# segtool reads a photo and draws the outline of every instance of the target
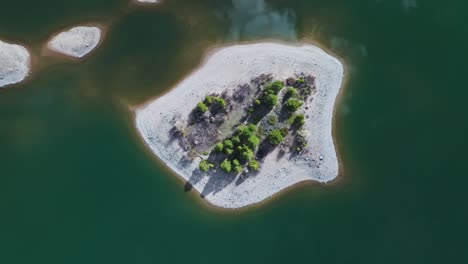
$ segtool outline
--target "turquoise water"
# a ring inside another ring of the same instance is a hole
[[[85,63],[62,62],[39,57],[37,69],[25,84],[0,90],[0,263],[254,263],[467,263],[466,243],[468,212],[465,188],[468,182],[464,166],[467,129],[465,99],[468,95],[465,82],[468,39],[468,1],[352,1],[346,0],[322,1],[267,1],[267,9],[259,13],[254,7],[234,9],[231,1],[210,1],[168,0],[157,8],[139,8],[122,1],[101,0],[73,2],[46,0],[3,3],[0,13],[0,38],[27,44],[36,55],[51,33],[73,24],[92,21],[110,24],[104,44]],[[218,211],[204,205],[195,193],[183,191],[184,183],[171,175],[155,160],[136,135],[128,105],[141,103],[166,91],[198,65],[206,48],[219,44],[270,38],[291,41],[311,40],[319,42],[347,61],[348,81],[335,118],[336,139],[345,174],[332,184],[306,184],[280,195],[267,204],[244,211]]]

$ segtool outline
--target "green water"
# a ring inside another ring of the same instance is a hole
[[[282,17],[288,12],[293,17],[285,21],[293,26],[254,29],[251,24],[234,35],[228,13],[232,15],[231,1],[199,0],[168,0],[158,8],[135,8],[125,0],[37,1],[4,1],[0,13],[0,38],[25,43],[37,54],[51,33],[73,24],[90,21],[110,24],[104,44],[85,63],[77,64],[38,57],[38,66],[27,83],[0,90],[0,264],[61,263],[130,263],[134,264],[157,263],[467,263],[468,210],[466,165],[467,133],[466,85],[468,50],[468,1],[332,0],[274,0],[268,1],[272,13]],[[199,63],[206,48],[220,43],[259,38],[279,38],[285,40],[316,40],[346,60],[348,73],[348,81],[335,118],[336,137],[345,175],[331,185],[307,184],[281,195],[266,205],[239,212],[216,211],[205,206],[194,192],[184,192],[183,184],[159,165],[136,136],[128,106],[143,102],[166,91]]]

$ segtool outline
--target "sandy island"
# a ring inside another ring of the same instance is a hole
[[[28,75],[30,71],[30,54],[26,48],[22,46],[15,44],[11,44],[4,42],[0,40],[0,88],[12,84],[18,83],[24,80]]]
[[[98,46],[101,41],[102,34],[102,30],[98,27],[94,26],[77,26],[56,35],[47,43],[47,47],[50,51],[74,58],[82,58],[87,55],[91,52]]]
[[[198,191],[205,200],[214,205],[225,208],[239,208],[258,203],[295,184],[305,181],[329,182],[338,176],[339,164],[332,136],[332,121],[335,102],[344,78],[344,69],[342,63],[315,45],[294,46],[272,43],[256,43],[258,44],[237,45],[221,48],[211,52],[203,65],[166,94],[147,104],[136,108],[135,112],[137,129],[148,146],[161,161]],[[306,115],[304,129],[307,133],[308,150],[297,156],[281,153],[277,148],[265,158],[259,170],[254,176],[244,172],[228,178],[221,172],[208,176],[199,172],[198,165],[202,157],[187,159],[188,154],[172,136],[170,131],[176,123],[186,123],[191,112],[206,95],[213,93],[231,92],[242,83],[247,83],[260,74],[272,74],[275,79],[284,79],[301,74],[309,74],[315,76],[316,90],[312,100],[298,110]]]
[[[161,2],[163,0],[133,0],[137,3],[142,4],[157,4]]]

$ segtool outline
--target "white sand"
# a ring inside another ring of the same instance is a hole
[[[78,26],[70,29],[66,31],[60,33],[55,36],[48,42],[47,46],[49,50],[66,55],[72,57],[77,58],[81,58],[85,56],[95,49],[101,41],[101,37],[102,33],[100,28],[96,27],[84,26]]]
[[[30,55],[27,49],[20,45],[12,44],[7,43],[0,40],[0,88],[1,88],[7,85],[18,83],[24,80],[28,75],[30,71]]]
[[[172,170],[184,179],[190,182],[197,191],[203,194],[208,202],[216,206],[227,208],[239,208],[260,202],[286,188],[300,182],[309,180],[321,182],[332,181],[338,174],[339,166],[332,136],[332,120],[335,102],[343,80],[344,72],[342,63],[314,45],[293,46],[271,43],[258,43],[246,45],[237,45],[219,49],[211,53],[205,64],[180,83],[167,94],[142,107],[136,109],[136,127],[151,150]],[[301,73],[310,74],[316,77],[317,91],[314,95],[308,110],[302,109],[309,117],[306,121],[305,129],[309,132],[308,147],[312,152],[289,160],[289,154],[277,161],[278,148],[267,156],[258,174],[247,178],[241,183],[228,177],[195,177],[200,158],[196,158],[193,162],[183,162],[186,155],[176,140],[171,141],[169,131],[172,127],[171,121],[175,118],[182,123],[186,123],[189,113],[209,93],[220,93],[227,89],[234,89],[238,84],[249,82],[251,78],[272,72],[274,78],[283,80]]]

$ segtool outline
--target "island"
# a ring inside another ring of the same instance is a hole
[[[55,53],[61,54],[73,58],[83,58],[91,52],[100,44],[102,35],[102,28],[95,26],[77,26],[70,29],[60,33],[56,35],[49,40],[47,44],[47,49]]]
[[[4,87],[21,82],[29,75],[30,69],[30,54],[28,50],[24,47],[20,45],[15,44],[11,44],[0,40],[0,88]]]
[[[142,4],[157,4],[161,2],[161,0],[135,0],[137,3]]]
[[[235,45],[216,49],[210,52],[205,63],[166,94],[149,103],[135,108],[135,125],[145,143],[163,163],[186,182],[185,190],[196,189],[201,197],[214,206],[226,208],[239,208],[258,203],[295,184],[306,181],[329,182],[336,178],[339,172],[339,164],[332,135],[334,106],[344,78],[344,68],[342,62],[315,45],[305,44],[298,46],[267,42]]]

